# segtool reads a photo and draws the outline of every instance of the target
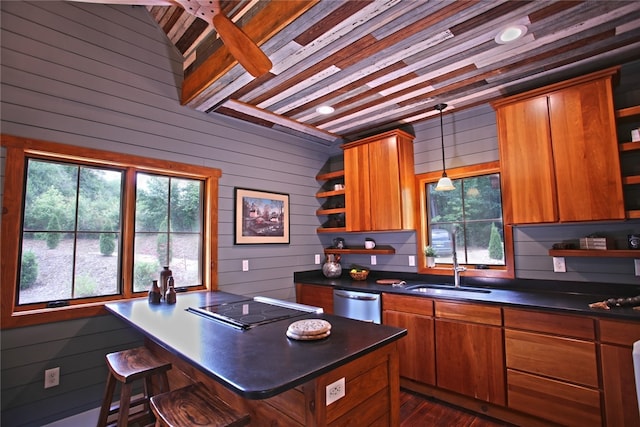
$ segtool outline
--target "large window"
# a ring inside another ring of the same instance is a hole
[[[163,266],[171,267],[177,288],[200,289],[216,287],[217,225],[216,199],[219,170],[38,141],[2,136],[6,154],[2,230],[2,327],[19,326],[101,313],[103,302],[145,295],[154,279],[158,279]]]
[[[449,191],[435,191],[440,173],[431,173],[418,176],[422,208],[419,247],[431,246],[436,251],[435,266],[427,267],[426,256],[422,253],[419,271],[434,274],[449,274],[452,268],[454,248],[458,263],[467,266],[467,275],[511,277],[513,268],[512,239],[511,228],[503,223],[500,177],[497,163],[490,163],[471,167],[449,170],[448,175],[452,178],[455,190]]]

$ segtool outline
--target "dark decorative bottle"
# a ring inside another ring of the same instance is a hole
[[[149,291],[148,298],[148,302],[151,304],[160,304],[161,302],[161,291],[157,280],[153,280],[153,282],[150,290]]]
[[[168,289],[165,298],[166,303],[169,304],[175,304],[176,302],[176,293],[174,285],[174,280],[172,275],[168,279]]]

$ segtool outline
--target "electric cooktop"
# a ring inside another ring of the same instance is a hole
[[[199,307],[189,307],[188,311],[213,319],[220,321],[237,328],[242,329],[249,329],[253,327],[281,320],[298,317],[311,313],[321,313],[322,309],[320,308],[262,297],[255,297],[254,299],[250,299],[220,304],[210,305]]]

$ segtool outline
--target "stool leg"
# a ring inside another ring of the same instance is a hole
[[[128,423],[128,418],[130,407],[131,398],[132,390],[132,385],[129,383],[123,383],[121,390],[120,403],[120,407],[118,417],[118,427],[127,427]]]
[[[107,421],[110,410],[114,392],[115,391],[116,381],[114,377],[109,372],[108,376],[104,395],[99,417],[98,420],[97,427],[104,427],[107,425]]]

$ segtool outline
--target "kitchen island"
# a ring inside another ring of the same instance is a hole
[[[243,330],[189,311],[189,307],[200,307],[243,300],[248,298],[223,292],[178,293],[177,305],[150,305],[145,298],[107,304],[106,309],[145,335],[147,346],[156,354],[172,362],[173,366],[169,376],[171,389],[175,389],[197,381],[205,383],[231,406],[251,413],[252,425],[315,426],[354,424],[398,425],[399,417],[399,371],[396,341],[407,334],[404,329],[367,323],[325,314],[308,313],[292,319],[280,320]],[[319,318],[329,321],[332,326],[330,337],[315,341],[298,341],[287,338],[286,333],[289,323],[305,318]],[[327,404],[328,393],[344,390],[345,396]],[[344,378],[344,387],[333,384]]]

